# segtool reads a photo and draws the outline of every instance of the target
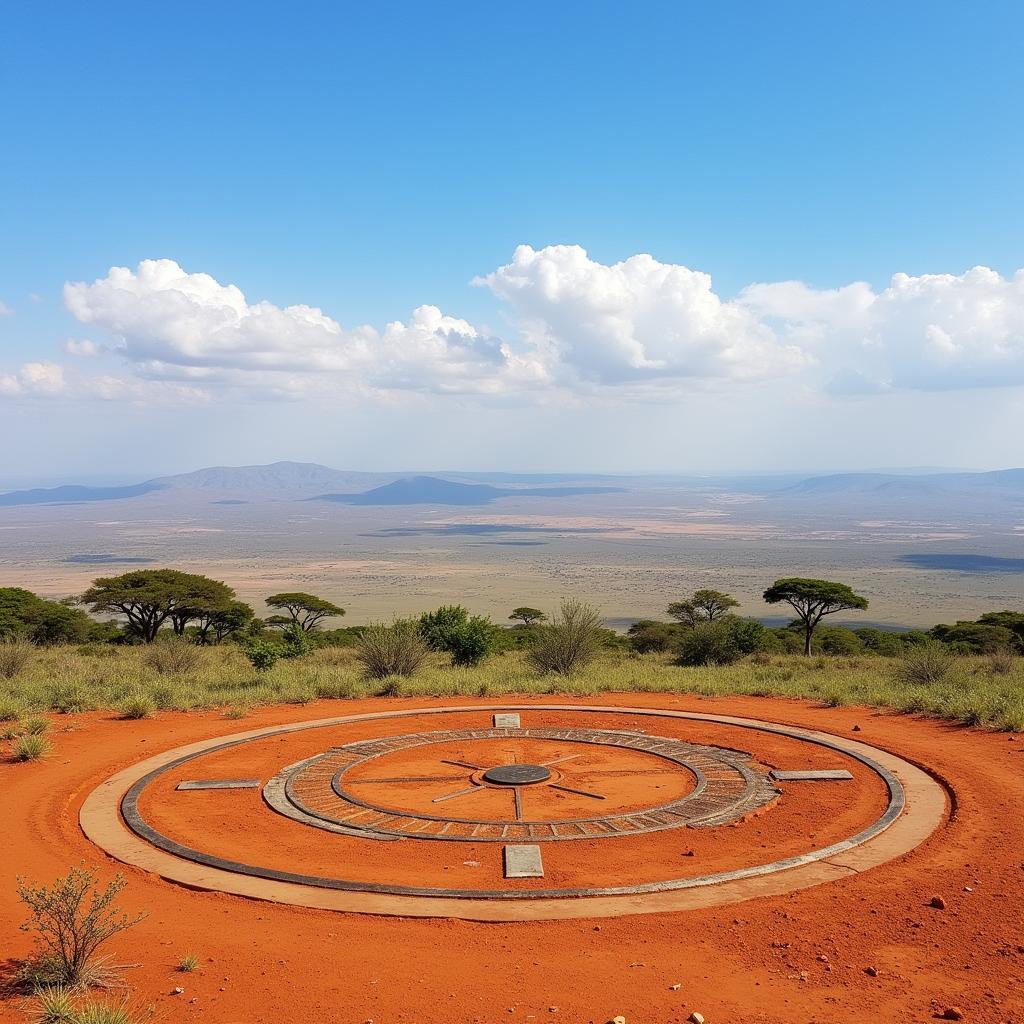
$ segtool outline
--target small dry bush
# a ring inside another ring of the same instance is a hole
[[[41,985],[34,994],[39,1003],[34,1014],[37,1024],[74,1024],[77,1020],[77,1009],[73,994],[67,987],[59,985]]]
[[[940,682],[947,677],[956,664],[957,659],[945,646],[936,641],[911,648],[898,663],[896,667],[897,678],[904,683],[918,685],[928,685]]]
[[[182,957],[178,965],[178,970],[183,973],[192,973],[199,969],[200,963],[200,959],[197,954],[189,953]]]
[[[30,916],[21,929],[34,934],[36,945],[35,957],[27,967],[26,975],[38,983],[78,988],[94,985],[110,985],[116,980],[114,970],[98,952],[100,947],[112,937],[138,923],[144,915],[130,916],[115,905],[115,900],[127,883],[120,874],[104,887],[100,885],[95,869],[82,865],[72,870],[49,886],[27,882],[19,877],[17,884],[18,895],[29,910]]]
[[[386,679],[390,676],[411,677],[429,656],[429,649],[420,635],[417,623],[412,620],[397,620],[389,626],[379,623],[368,626],[363,632],[358,642],[356,656],[364,667],[367,676],[374,679]]]
[[[0,642],[0,676],[8,679],[12,679],[19,675],[31,659],[35,651],[34,645],[24,640],[17,640],[9,639]]]
[[[183,639],[175,637],[157,641],[147,647],[144,657],[145,664],[162,675],[181,675],[197,671],[203,663],[202,652],[193,644]]]
[[[39,736],[46,734],[51,729],[51,723],[45,716],[39,715],[33,715],[24,719],[22,723],[22,727],[25,733],[30,735]]]
[[[1011,647],[1000,647],[990,653],[985,661],[988,672],[992,675],[1007,675],[1013,671],[1017,662],[1017,656]]]
[[[586,603],[571,598],[562,602],[560,612],[549,626],[543,627],[537,642],[528,650],[528,660],[535,669],[543,673],[555,673],[565,676],[569,676],[582,669],[597,657],[600,651],[604,629],[597,609]]]

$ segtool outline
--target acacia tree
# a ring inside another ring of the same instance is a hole
[[[323,618],[345,616],[344,609],[326,600],[305,592],[288,592],[272,595],[265,600],[269,607],[285,611],[288,615],[276,615],[268,618],[268,624],[285,626],[294,624],[304,631],[315,630]]]
[[[182,634],[187,622],[198,617],[202,611],[227,607],[234,597],[234,591],[225,584],[201,575],[170,569],[142,569],[116,576],[96,579],[80,600],[95,613],[112,613],[122,615],[127,619],[129,627],[146,643],[153,642],[164,623],[170,619],[177,633]]]
[[[541,610],[527,606],[521,606],[514,609],[508,618],[513,621],[520,620],[526,627],[537,623],[541,623],[547,620],[546,614]]]
[[[713,622],[723,617],[733,608],[740,605],[731,595],[712,589],[699,589],[689,599],[671,603],[667,609],[667,614],[681,623],[692,627],[701,622]]]
[[[219,643],[246,628],[256,616],[253,610],[246,602],[232,600],[224,607],[205,611],[195,619],[197,641],[202,644]]]
[[[789,604],[795,612],[804,632],[804,655],[809,656],[812,652],[812,639],[815,628],[824,616],[843,610],[857,609],[862,610],[868,607],[868,599],[855,593],[848,585],[832,581],[803,578],[787,578],[778,580],[764,592],[763,599],[770,604],[784,602]]]

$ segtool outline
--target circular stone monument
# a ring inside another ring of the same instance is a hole
[[[946,793],[929,775],[907,762],[855,740],[753,720],[653,709],[552,705],[454,707],[359,715],[256,730],[174,749],[120,772],[88,796],[80,816],[87,836],[115,857],[188,885],[300,905],[355,911],[497,920],[613,915],[703,906],[803,888],[872,868],[909,851],[942,823]]]

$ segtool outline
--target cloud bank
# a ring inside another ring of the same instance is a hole
[[[386,324],[346,326],[316,306],[250,302],[238,286],[185,270],[172,260],[146,260],[133,269],[117,266],[95,282],[65,284],[64,303],[77,321],[108,336],[104,342],[69,340],[64,348],[72,356],[119,360],[125,371],[91,378],[50,363],[31,363],[0,377],[0,394],[37,396],[78,393],[108,398],[198,400],[228,392],[260,397],[430,394],[524,401],[579,395],[608,395],[630,399],[771,381],[837,395],[1024,385],[1024,270],[1008,278],[979,266],[961,274],[895,275],[883,291],[859,281],[836,289],[817,289],[798,281],[752,284],[730,299],[717,294],[709,274],[640,254],[608,266],[594,260],[578,245],[518,246],[510,262],[471,282],[496,297],[503,326],[498,332],[425,304],[406,319]]]

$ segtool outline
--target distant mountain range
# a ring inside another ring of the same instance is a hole
[[[860,473],[838,474],[810,478],[775,492],[777,497],[804,496],[808,497],[867,496],[888,499],[905,497],[918,498],[945,496],[975,496],[996,495],[1024,497],[1024,469],[1008,469],[988,472],[959,472],[906,475],[878,473]]]
[[[399,480],[361,493],[320,494],[314,500],[323,500],[355,505],[391,506],[424,504],[458,506],[478,506],[488,504],[497,499],[511,497],[561,497],[592,494],[621,493],[625,488],[592,486],[579,486],[536,488],[500,488],[485,484],[467,484],[429,476],[418,476]]]
[[[667,476],[607,476],[579,474],[446,473],[425,475],[342,471],[321,465],[284,461],[268,465],[206,468],[183,474],[159,477],[128,486],[93,486],[71,485],[10,491],[0,494],[0,507],[84,503],[137,499],[159,492],[201,495],[215,505],[243,504],[260,498],[281,501],[311,499],[354,505],[436,505],[479,506],[507,497],[560,497],[621,492],[628,489],[674,488],[755,494],[781,504],[789,501],[819,507],[838,501],[855,506],[912,503],[944,506],[961,501],[973,507],[985,502],[1024,504],[1024,469],[977,472],[844,473],[797,478],[792,474],[723,477]]]

